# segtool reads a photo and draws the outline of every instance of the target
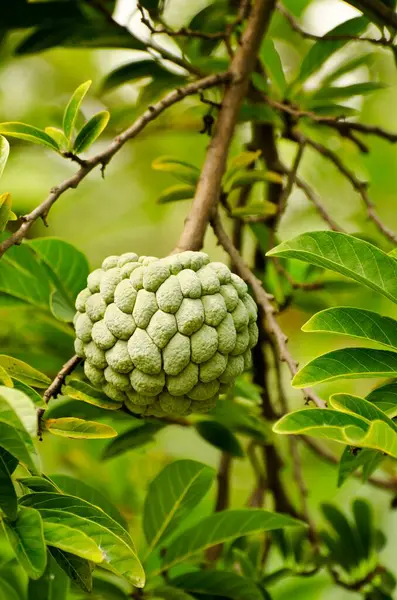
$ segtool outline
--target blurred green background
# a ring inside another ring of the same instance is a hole
[[[138,137],[127,144],[106,169],[105,180],[96,170],[76,190],[67,192],[54,206],[48,219],[49,229],[38,222],[31,231],[32,236],[59,236],[86,253],[93,269],[108,255],[132,251],[141,254],[161,256],[172,250],[180,233],[190,202],[159,206],[156,200],[161,191],[175,182],[171,176],[152,169],[152,160],[161,155],[171,155],[201,166],[209,138],[199,134],[205,109],[194,96],[168,111]],[[93,85],[83,105],[84,117],[106,108],[112,113],[110,125],[92,151],[98,150],[142,112],[145,106],[138,90],[142,83],[127,84],[108,94],[100,94],[102,78],[113,68],[138,56],[135,50],[90,50],[56,49],[32,56],[16,57],[12,53],[22,34],[15,33],[5,39],[0,48],[0,121],[23,121],[40,127],[61,125],[63,108],[74,89],[84,80],[93,79]],[[49,437],[42,446],[46,474],[61,471],[75,475],[107,493],[131,521],[134,537],[147,484],[166,463],[178,457],[193,458],[217,466],[220,454],[192,432],[173,426],[160,433],[156,443],[107,462],[98,462],[103,443],[99,442],[78,442]],[[68,326],[58,325],[29,308],[1,306],[0,351],[25,360],[49,374],[54,374],[73,351],[73,336]],[[11,155],[1,182],[1,192],[11,191],[14,211],[19,215],[26,213],[43,200],[50,188],[74,172],[75,166],[47,150],[14,140],[11,144]],[[301,363],[339,345],[337,337],[303,333],[299,329],[315,310],[337,303],[366,307],[391,315],[389,302],[362,289],[342,292],[330,291],[296,292],[300,308],[285,310],[280,321],[290,339],[291,351]],[[333,167],[309,150],[303,162],[302,174],[318,193],[330,213],[346,231],[366,236],[383,247],[384,243],[368,220],[359,197]],[[396,191],[397,147],[384,141],[370,139],[371,153],[363,157],[348,143],[335,138],[332,147],[363,178],[371,182],[370,193],[384,222],[397,229]],[[357,495],[372,499],[377,523],[387,534],[397,530],[397,515],[389,509],[391,496],[350,478],[340,490],[336,486],[336,469],[304,452],[304,469],[310,491],[309,501],[315,515],[320,519],[319,503],[332,500],[347,510]],[[352,104],[361,111],[363,121],[397,131],[397,110],[396,67],[390,51],[350,44],[335,60],[364,51],[371,54],[371,65],[359,68],[344,84],[367,80],[384,82],[386,87],[366,98],[361,97]],[[284,4],[303,21],[307,30],[320,34],[355,14],[355,10],[338,0],[290,0]],[[352,600],[359,596],[334,587],[327,576],[321,575],[308,579],[289,579],[272,590],[275,600],[297,599]],[[301,192],[294,190],[280,228],[280,240],[309,230],[324,229],[325,225]],[[286,29],[285,23],[277,15],[270,32],[282,57],[287,77],[296,72],[310,43]],[[236,460],[233,469],[233,506],[243,506],[255,482],[248,461]],[[195,0],[169,0],[168,23],[180,25],[206,3]],[[331,392],[350,390],[358,394],[366,393],[375,383],[343,382],[319,386],[318,392],[325,397]],[[397,548],[396,536],[390,535],[381,559],[393,570]],[[212,233],[208,231],[205,250],[215,259],[227,259],[216,245]],[[233,150],[237,153],[249,138],[248,125],[240,125]],[[300,394],[289,387],[289,376],[285,372],[285,385],[292,403],[297,406],[302,402]],[[244,250],[249,261],[255,244],[248,229],[244,239]],[[290,142],[280,141],[280,152],[287,162],[294,152]],[[118,3],[117,14],[125,19],[130,3],[125,0]],[[209,512],[213,498],[209,498],[200,509]],[[283,475],[286,482],[293,482],[287,467]],[[119,420],[116,426],[121,430],[128,424]]]

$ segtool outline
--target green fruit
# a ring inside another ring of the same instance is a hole
[[[192,412],[207,412],[214,407],[219,396],[251,363],[251,349],[258,341],[257,308],[244,281],[219,262],[211,263],[206,253],[189,251],[163,258],[141,257],[132,252],[106,258],[101,267],[88,275],[87,288],[81,291],[76,300],[77,311],[74,321],[76,334],[75,351],[84,361],[85,375],[92,384],[100,388],[116,403],[123,403],[132,413],[148,416],[186,415]]]

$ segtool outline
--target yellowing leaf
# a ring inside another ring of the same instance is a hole
[[[4,169],[8,159],[9,153],[9,145],[8,141],[5,137],[1,136],[0,137],[0,177],[2,176]]]
[[[157,200],[157,204],[165,204],[176,201],[192,199],[195,193],[195,189],[192,185],[186,184],[176,184],[165,189],[160,195]]]
[[[9,220],[14,220],[17,218],[11,210],[12,203],[11,199],[11,195],[9,193],[5,193],[0,196],[0,232],[3,232]]]
[[[194,187],[198,181],[200,174],[199,169],[195,166],[171,156],[160,156],[153,161],[152,166],[153,169],[169,173],[178,179]]]
[[[58,145],[54,139],[44,131],[30,125],[18,122],[5,122],[0,124],[0,133],[10,137],[13,137],[41,145],[45,146],[58,152],[59,150]]]
[[[52,137],[57,144],[61,149],[67,149],[68,147],[68,141],[64,133],[61,129],[53,127],[46,127],[44,131],[51,137]]]
[[[59,436],[72,438],[85,439],[97,439],[112,438],[117,436],[117,432],[111,427],[105,424],[85,420],[71,417],[64,417],[66,418],[49,419],[44,422],[46,429],[52,433]]]
[[[0,366],[0,384],[3,385],[10,387],[14,387],[12,378],[11,377],[4,368]]]
[[[52,381],[44,374],[40,372],[21,360],[5,355],[0,355],[0,366],[6,370],[10,376],[15,378],[30,386],[40,388],[46,388]]]

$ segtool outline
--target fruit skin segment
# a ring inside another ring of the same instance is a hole
[[[138,255],[132,252],[106,258],[99,269],[94,270],[87,278],[87,287],[77,296],[74,323],[76,336],[75,347],[76,354],[84,359],[84,371],[87,379],[117,403],[122,402],[131,413],[147,416],[181,416],[196,412],[207,412],[214,407],[219,396],[251,363],[251,350],[258,340],[257,307],[244,281],[221,262],[211,262],[206,253],[188,251],[160,259]]]

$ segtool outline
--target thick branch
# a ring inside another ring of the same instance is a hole
[[[228,152],[238,118],[240,109],[247,91],[251,74],[255,66],[256,58],[262,38],[268,26],[275,4],[275,0],[256,0],[248,20],[246,29],[241,40],[241,44],[236,52],[231,64],[230,70],[233,78],[225,92],[216,125],[214,136],[208,149],[193,203],[177,247],[177,251],[192,250],[198,250],[202,247],[206,229],[212,213],[217,204],[220,195],[222,178],[225,170]]]
[[[219,214],[217,213],[212,217],[211,224],[219,242],[230,257],[239,274],[251,287],[257,302],[263,310],[269,331],[274,336],[280,356],[280,360],[286,363],[292,375],[295,375],[297,371],[297,364],[287,347],[287,338],[279,326],[275,317],[275,310],[271,303],[268,295],[260,282],[245,263],[237,250],[232,243],[223,227]],[[310,389],[306,387],[303,391],[307,400],[312,400],[317,406],[322,408],[326,407],[326,403],[321,399]]]
[[[96,167],[100,164],[104,168],[127,141],[136,137],[149,123],[155,119],[166,109],[190,95],[196,94],[202,90],[227,82],[231,76],[228,72],[209,76],[180,88],[175,89],[158,102],[150,107],[127,129],[113,140],[107,148],[90,159],[86,160],[83,166],[72,176],[51,190],[48,197],[30,213],[22,217],[22,223],[18,230],[0,244],[0,258],[7,249],[16,244],[20,244],[35,221],[40,218],[45,220],[51,208],[61,195],[69,189],[76,188],[85,177]]]

